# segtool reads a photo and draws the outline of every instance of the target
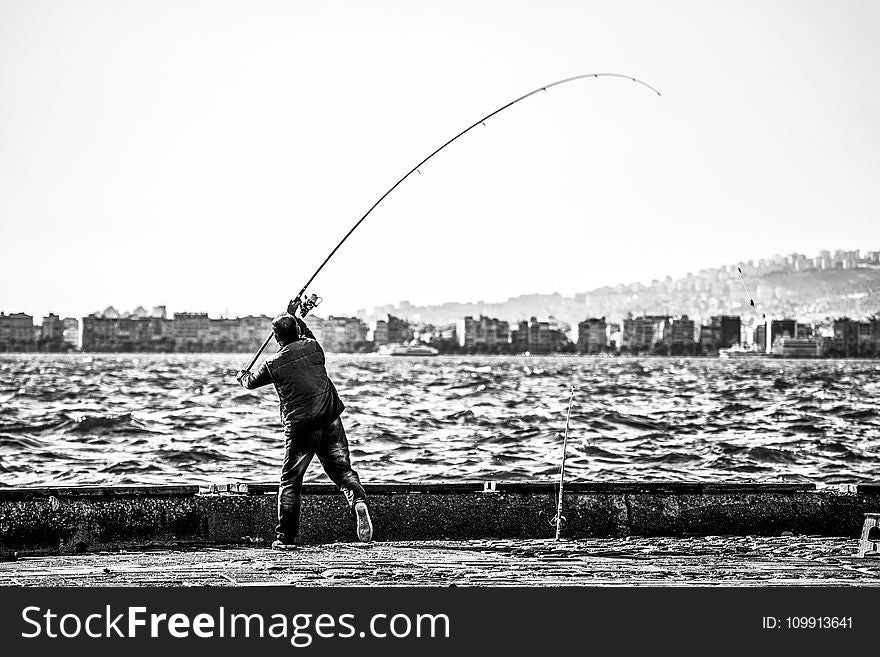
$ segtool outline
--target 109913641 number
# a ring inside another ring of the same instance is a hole
[[[786,629],[853,629],[853,621],[852,617],[840,617],[824,616],[820,617],[806,616],[785,617],[784,622]]]

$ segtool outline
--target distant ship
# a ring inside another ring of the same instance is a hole
[[[768,355],[756,347],[744,347],[740,344],[736,344],[728,348],[723,348],[719,350],[719,357],[731,359],[756,358],[766,357]]]
[[[393,356],[435,356],[439,354],[438,350],[432,347],[421,344],[415,345],[389,345],[381,350],[381,353]]]

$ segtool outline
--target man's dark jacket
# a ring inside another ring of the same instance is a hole
[[[255,374],[249,373],[241,379],[241,385],[250,390],[273,382],[279,395],[281,420],[287,433],[297,430],[315,428],[328,425],[338,418],[344,409],[344,405],[326,371],[324,352],[316,340],[309,338],[301,338],[285,345],[265,361]]]

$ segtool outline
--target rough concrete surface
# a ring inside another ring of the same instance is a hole
[[[214,485],[207,494],[192,486],[78,487],[0,488],[0,554],[62,554],[190,545],[253,545],[272,541],[276,519],[276,484],[231,484],[221,491]],[[856,486],[818,491],[812,484],[589,483],[576,481],[566,488],[563,513],[566,535],[575,538],[639,536],[752,535],[805,534],[858,537],[866,513],[880,511],[880,494],[872,487]],[[503,539],[519,540],[552,538],[554,531],[550,521],[557,511],[556,485],[544,482],[474,482],[449,484],[381,484],[367,487],[379,542]],[[353,527],[344,499],[331,485],[308,485],[303,496],[301,541],[312,545],[354,540]]]
[[[75,555],[22,557],[0,563],[0,586],[224,586],[249,585],[342,586],[485,586],[489,585],[564,586],[766,586],[771,585],[880,586],[880,558],[857,558],[858,539],[838,537],[798,536],[756,537],[708,536],[683,538],[637,537],[554,541],[545,539],[348,543],[303,546],[290,552],[263,548],[209,547],[198,549],[91,553]]]

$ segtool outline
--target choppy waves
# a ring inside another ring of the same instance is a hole
[[[732,481],[765,480],[833,483],[878,480],[880,469],[880,362],[871,361],[724,361],[707,359],[515,358],[438,357],[421,359],[330,355],[327,366],[346,403],[345,420],[355,466],[367,482],[545,478],[557,474],[570,385],[578,386],[571,421],[567,471],[572,479],[599,480]],[[215,355],[0,356],[0,485],[275,481],[283,450],[274,390],[243,391],[231,377],[246,356]],[[324,478],[317,463],[309,469],[310,481]]]

